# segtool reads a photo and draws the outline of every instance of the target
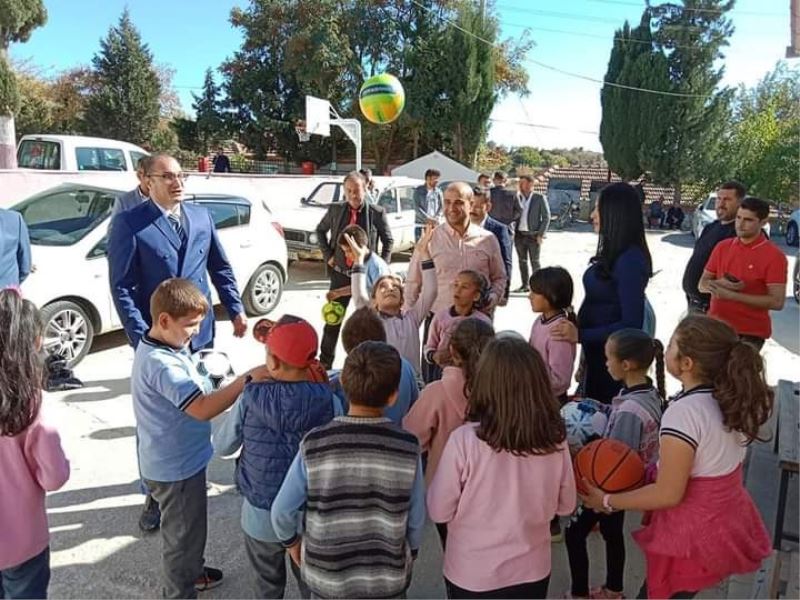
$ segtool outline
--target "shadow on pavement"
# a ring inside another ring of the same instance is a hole
[[[94,431],[87,437],[94,440],[111,440],[132,437],[136,434],[136,428],[131,426],[124,427],[102,429]]]
[[[84,389],[79,391],[67,394],[63,398],[63,402],[94,402],[114,399],[122,395],[130,394],[130,378],[126,378],[121,379],[90,381],[84,381]],[[91,388],[104,388],[99,390],[95,390]]]
[[[800,328],[800,306],[790,294],[785,301],[784,308],[779,311],[771,311],[772,325],[772,339],[779,344],[794,354],[800,354],[800,338],[797,333]]]
[[[673,233],[668,233],[661,238],[663,242],[686,248],[693,248],[695,244],[695,240],[691,233],[682,233],[677,232]]]

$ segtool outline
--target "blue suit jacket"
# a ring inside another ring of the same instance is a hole
[[[233,271],[218,238],[211,216],[206,208],[188,203],[181,204],[182,223],[187,235],[187,243],[182,251],[179,238],[158,206],[151,200],[115,216],[108,243],[109,278],[115,306],[131,344],[135,347],[151,325],[150,298],[157,286],[166,279],[180,277],[188,279],[203,292],[211,306],[210,290],[207,272],[231,318],[244,312]],[[191,352],[213,345],[214,335],[214,310],[209,310],[191,344]]]
[[[20,213],[3,209],[0,209],[0,289],[9,286],[18,286],[29,275],[31,268],[31,253],[28,229]]]
[[[506,294],[508,293],[512,272],[512,241],[509,226],[487,215],[483,228],[495,235],[499,243],[502,258],[506,269],[507,275]]]

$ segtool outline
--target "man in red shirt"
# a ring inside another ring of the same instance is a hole
[[[711,302],[708,314],[730,324],[743,340],[749,341],[761,349],[765,340],[771,336],[771,320],[768,311],[782,309],[785,300],[787,276],[787,260],[782,251],[765,236],[762,230],[769,216],[769,204],[761,199],[748,197],[740,204],[735,221],[736,237],[720,241],[712,252],[698,286],[700,292],[711,294]]]

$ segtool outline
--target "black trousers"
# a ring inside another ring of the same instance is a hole
[[[756,336],[744,334],[740,334],[740,339],[745,342],[747,342],[751,344],[757,348],[760,352],[765,343],[765,339]]]
[[[519,262],[519,266],[523,287],[529,287],[529,276],[539,270],[540,266],[540,247],[535,234],[517,231],[514,236],[514,243],[518,256]],[[530,260],[530,273],[528,264]]]
[[[427,384],[436,380],[441,379],[441,367],[435,364],[428,363],[426,359],[424,358],[425,348],[429,335],[429,331],[433,316],[432,312],[427,315],[424,321],[423,327],[422,350],[423,356],[421,360],[421,372],[424,383]]]
[[[327,370],[331,369],[333,364],[340,331],[342,323],[335,325],[325,324],[322,339],[320,345],[320,355],[319,359],[322,364]],[[330,276],[330,290],[337,289],[351,284],[351,278],[336,271],[331,271]],[[339,297],[336,301],[342,305],[346,310],[352,297],[348,296]]]
[[[621,592],[624,586],[623,582],[625,559],[625,549],[623,528],[624,522],[624,511],[603,514],[587,508],[582,507],[567,527],[564,535],[567,549],[572,582],[571,587],[572,596],[589,596],[589,561],[586,540],[595,524],[599,523],[601,533],[605,541],[606,551],[606,580],[605,587],[612,591]]]
[[[464,589],[457,586],[445,578],[445,583],[448,599],[455,599],[543,599],[547,597],[550,575],[538,581],[524,583],[497,589],[478,592]]]

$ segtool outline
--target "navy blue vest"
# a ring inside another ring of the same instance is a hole
[[[326,424],[333,419],[333,401],[330,386],[322,383],[265,381],[251,383],[245,386],[241,400],[243,413],[242,432],[243,443],[241,455],[237,463],[236,477],[239,490],[254,507],[269,509],[298,450],[301,439],[312,428]]]

